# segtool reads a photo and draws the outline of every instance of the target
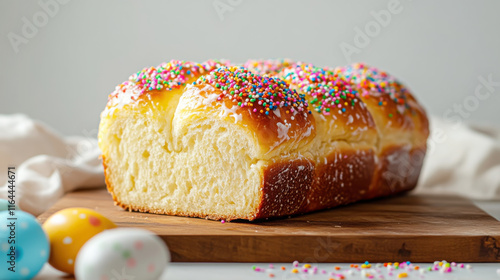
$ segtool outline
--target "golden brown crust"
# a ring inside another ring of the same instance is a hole
[[[427,117],[423,108],[416,100],[407,87],[406,87],[394,77],[387,73],[379,69],[360,63],[356,63],[348,66],[335,68],[335,72],[356,87],[359,96],[366,105],[372,115],[376,120],[378,130],[383,134],[388,134],[395,130],[410,132],[414,135],[419,136],[426,139],[428,135],[428,126]]]
[[[303,206],[306,202],[307,195],[314,179],[315,171],[314,163],[310,160],[305,158],[297,158],[299,159],[281,160],[269,164],[264,170],[260,203],[257,210],[256,219],[260,218],[277,217],[302,213]]]
[[[316,170],[315,179],[311,189],[307,196],[307,200],[303,212],[309,212],[333,207],[350,203],[364,199],[368,192],[370,184],[374,174],[375,166],[375,157],[373,149],[336,149],[324,158],[324,162],[318,162]]]
[[[318,127],[318,136],[324,141],[344,140],[356,142],[365,141],[367,137],[375,137],[376,129],[374,120],[363,102],[358,96],[355,85],[350,82],[337,73],[328,68],[320,68],[309,64],[300,63],[284,69],[279,75],[294,89],[303,94],[309,103],[317,123]]]
[[[430,133],[429,128],[429,123],[425,109],[421,105],[412,94],[408,92],[407,95],[407,102],[410,108],[412,108],[411,113],[414,124],[415,130],[420,139],[419,140],[418,145],[425,145],[425,144]]]
[[[396,194],[402,192],[412,190],[417,184],[426,151],[426,147],[418,147],[414,148],[409,145],[405,146],[393,146],[385,148],[379,156],[374,176],[368,192],[365,199],[369,199]]]
[[[363,95],[360,97],[369,109],[372,115],[377,117],[379,121],[377,125],[381,128],[390,126],[391,128],[395,128],[401,130],[414,131],[415,127],[412,116],[412,112],[409,110],[404,110],[402,114],[398,109],[398,105],[392,100],[389,95],[385,94],[371,94],[369,95]],[[386,105],[378,105],[381,103]]]

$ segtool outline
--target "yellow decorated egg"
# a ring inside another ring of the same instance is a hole
[[[101,232],[108,229],[116,228],[116,225],[104,216],[90,209],[84,208],[67,208],[55,213],[46,220],[43,227],[50,241],[50,253],[49,262],[54,268],[67,273],[74,274],[74,263],[77,255],[81,247],[91,238]]]

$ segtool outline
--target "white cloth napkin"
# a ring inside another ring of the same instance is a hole
[[[431,134],[428,140],[428,149],[425,160],[424,165],[416,192],[432,194],[443,194],[460,195],[467,198],[483,200],[500,200],[500,130],[496,129],[462,125],[451,124],[433,116],[431,120]]]
[[[105,187],[102,163],[99,158],[100,152],[97,146],[96,132],[88,132],[89,137],[62,137],[45,125],[37,121],[32,120],[23,115],[0,115],[0,198],[6,199],[8,195],[7,170],[9,166],[15,167],[15,203],[23,210],[38,216],[45,211],[67,192],[80,188]]]
[[[88,137],[63,137],[46,126],[23,115],[0,115],[0,194],[0,198],[6,199],[8,195],[7,170],[8,166],[14,166],[16,172],[15,187],[17,204],[22,209],[35,215],[41,214],[67,192],[83,188],[105,187],[102,164],[99,158],[100,152],[97,146],[97,129],[86,133]],[[476,199],[500,199],[500,131],[474,128],[465,126],[455,127],[433,117],[431,124],[432,135],[429,140],[429,149],[416,192],[438,194],[455,194]]]

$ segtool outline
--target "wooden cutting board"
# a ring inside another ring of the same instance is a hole
[[[38,217],[41,222],[58,210],[70,207],[85,207],[94,209],[107,217],[121,227],[135,227],[151,230],[164,239],[170,250],[174,262],[291,262],[295,260],[312,263],[321,262],[392,262],[396,261],[431,262],[444,259],[449,261],[464,262],[500,262],[500,222],[476,207],[469,201],[461,198],[412,195],[406,195],[365,202],[290,218],[255,222],[230,222],[224,223],[196,218],[189,218],[130,212],[124,210],[114,205],[110,195],[103,189],[69,193],[45,213]]]

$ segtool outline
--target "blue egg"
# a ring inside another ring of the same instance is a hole
[[[9,205],[8,201],[4,199],[0,199],[0,211],[5,211],[9,209],[8,207]],[[16,205],[15,204],[15,209],[17,210],[21,209]]]
[[[21,279],[30,279],[34,278],[48,260],[50,247],[48,239],[40,224],[37,221],[35,217],[30,214],[20,210],[15,210],[12,216],[10,211],[0,211],[0,261],[2,269],[0,269],[0,279],[10,279],[14,280]]]

